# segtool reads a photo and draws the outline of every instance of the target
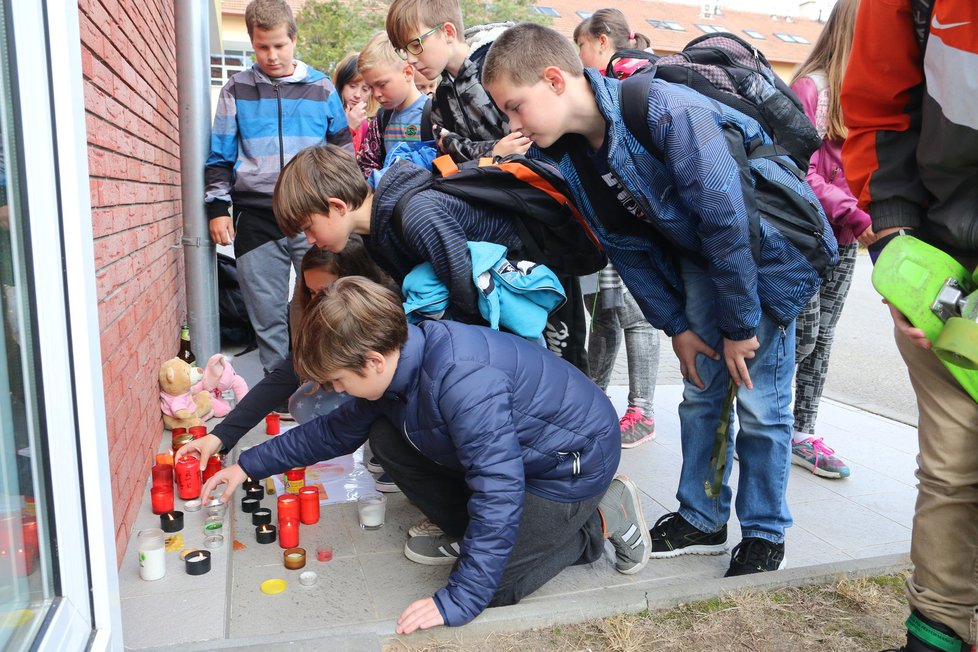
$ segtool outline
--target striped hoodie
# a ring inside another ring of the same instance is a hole
[[[870,214],[875,232],[890,227],[914,227],[923,238],[951,252],[978,252],[978,48],[978,4],[971,0],[935,0],[927,29],[924,56],[914,29],[910,0],[863,0],[860,6],[850,60],[840,96],[849,133],[843,149],[843,159],[850,188]]]

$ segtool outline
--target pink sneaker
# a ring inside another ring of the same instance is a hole
[[[627,449],[635,447],[647,441],[654,439],[656,435],[654,418],[648,417],[642,409],[631,405],[620,420],[622,442],[621,447]]]

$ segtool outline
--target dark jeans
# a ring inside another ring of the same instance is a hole
[[[593,562],[600,558],[604,548],[601,521],[597,508],[603,494],[583,501],[567,503],[552,501],[526,492],[517,540],[489,607],[515,604],[551,579],[568,566]],[[369,437],[371,450],[408,499],[451,537],[462,538],[469,521],[467,506],[471,491],[465,482],[463,472],[445,467],[425,457],[386,419],[380,418],[372,425]]]

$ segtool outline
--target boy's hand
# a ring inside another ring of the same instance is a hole
[[[691,382],[701,389],[705,389],[705,385],[697,374],[695,361],[696,355],[701,353],[715,360],[719,360],[719,355],[696,334],[691,330],[686,330],[672,337],[672,344],[675,353],[680,362],[680,369],[682,377]]]
[[[204,502],[208,501],[212,491],[219,485],[226,483],[226,487],[220,498],[223,503],[229,502],[235,489],[243,483],[247,476],[243,469],[237,464],[218,472],[208,480],[202,488],[201,495]]]
[[[199,439],[193,440],[183,445],[176,453],[175,460],[185,455],[197,455],[200,459],[200,467],[203,471],[210,457],[221,450],[222,444],[221,440],[214,434],[209,434],[204,437]]]
[[[724,356],[729,373],[737,386],[745,385],[747,389],[754,389],[748,372],[746,361],[755,357],[755,352],[760,346],[756,336],[745,340],[730,340],[725,337],[723,341],[724,349]]]
[[[230,216],[222,216],[210,219],[209,224],[210,235],[213,242],[219,245],[231,245],[235,234],[232,220]]]
[[[928,350],[932,349],[932,344],[927,338],[925,332],[921,329],[914,327],[903,314],[887,301],[883,298],[883,302],[888,307],[896,328],[915,345],[923,349]]]
[[[513,132],[498,140],[492,150],[492,156],[504,157],[513,154],[525,154],[532,144],[531,140],[523,136],[521,132]]]
[[[399,617],[395,631],[398,634],[409,634],[418,629],[426,629],[444,625],[444,620],[432,597],[416,601],[409,605]]]

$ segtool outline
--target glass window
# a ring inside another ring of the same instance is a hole
[[[762,40],[766,40],[766,37],[761,33],[755,30],[749,29],[744,29],[743,32],[750,37],[755,39]]]
[[[785,33],[779,32],[775,32],[774,35],[781,40],[786,42],[793,43],[804,44],[808,44],[811,42],[809,40],[799,35]]]
[[[592,16],[594,12],[590,12],[581,10],[574,12],[583,20],[584,20],[591,17]]]
[[[695,26],[705,33],[720,33],[729,31],[725,28],[720,26],[707,24],[702,24],[696,23]]]
[[[685,28],[678,22],[667,20],[647,19],[648,23],[657,29],[663,29],[675,31],[685,31]]]
[[[222,86],[236,73],[250,68],[253,62],[253,51],[239,49],[226,49],[221,53],[211,53],[210,58],[211,85]]]
[[[44,427],[38,411],[39,380],[34,372],[37,355],[32,326],[32,274],[25,251],[27,220],[19,190],[21,186],[19,117],[12,101],[10,44],[7,39],[6,11],[0,11],[0,172],[0,647],[7,649],[24,648],[31,645],[56,591],[52,570],[53,550],[46,503],[48,467]]]
[[[538,13],[548,16],[553,17],[560,17],[559,12],[555,8],[548,6],[532,6],[531,8]]]

